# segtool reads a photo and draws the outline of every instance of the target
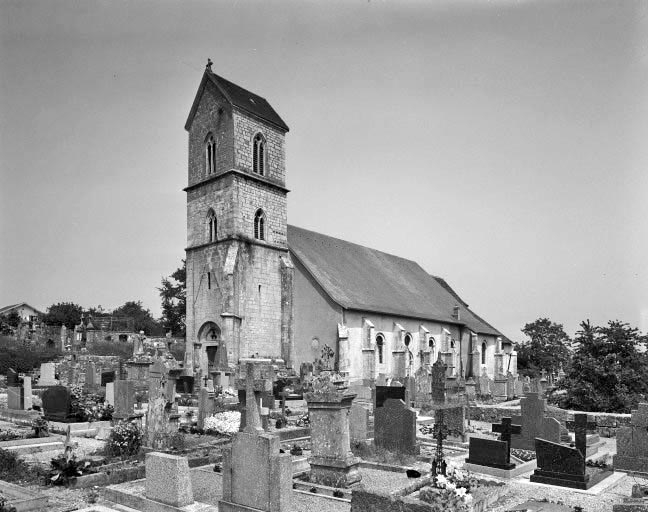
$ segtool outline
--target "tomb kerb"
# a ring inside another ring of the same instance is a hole
[[[311,438],[312,454],[308,461],[311,467],[310,481],[316,483],[334,487],[346,487],[361,480],[359,469],[360,458],[354,456],[350,447],[350,436],[349,417],[352,404],[355,394],[345,394],[323,376],[314,383],[313,391],[303,394],[308,406],[311,428]]]

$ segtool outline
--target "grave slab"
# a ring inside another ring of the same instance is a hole
[[[5,498],[7,498],[9,505],[15,507],[17,512],[26,512],[36,510],[42,510],[46,508],[48,499],[47,496],[40,495],[16,485],[0,480],[0,491]]]

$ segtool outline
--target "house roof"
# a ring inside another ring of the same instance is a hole
[[[13,310],[23,306],[25,306],[29,307],[35,311],[40,314],[42,314],[42,312],[41,311],[25,302],[21,303],[20,303],[0,308],[0,315],[4,315],[12,311]]]
[[[221,92],[229,102],[233,106],[253,116],[270,123],[284,132],[288,132],[290,129],[268,102],[266,99],[235,84],[206,69],[186,123],[184,128],[188,130],[195,114],[199,103],[201,94],[207,80],[214,84]]]
[[[416,262],[356,244],[293,226],[288,226],[288,244],[292,254],[307,270],[334,302],[347,309],[389,314],[465,326],[477,333],[502,336],[500,332],[471,311],[444,279],[430,275]],[[460,308],[460,321],[452,316],[455,305]]]

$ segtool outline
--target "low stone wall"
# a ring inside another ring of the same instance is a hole
[[[597,423],[597,432],[604,437],[615,437],[618,429],[630,425],[631,418],[631,414],[611,413],[591,413],[587,412],[589,418]],[[470,406],[469,411],[469,416],[471,420],[482,421],[493,423],[500,423],[503,417],[510,417],[516,415],[520,415],[520,406],[510,407],[484,405],[486,406]],[[567,420],[573,420],[574,414],[583,411],[576,411],[564,410],[548,405],[546,413],[547,417],[552,417],[560,421],[564,427]]]

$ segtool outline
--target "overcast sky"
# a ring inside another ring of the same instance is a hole
[[[160,312],[157,285],[180,265],[186,243],[187,135],[183,128],[208,56],[216,73],[268,99],[291,129],[287,136],[288,222],[415,260],[432,274],[443,276],[476,312],[517,342],[524,324],[544,316],[563,324],[571,335],[586,317],[599,324],[617,318],[648,331],[648,3],[643,0],[595,1],[347,1],[343,2],[157,1],[82,2],[0,0],[0,306],[25,301],[42,309],[59,300],[112,309],[129,300],[140,300],[157,316]]]

